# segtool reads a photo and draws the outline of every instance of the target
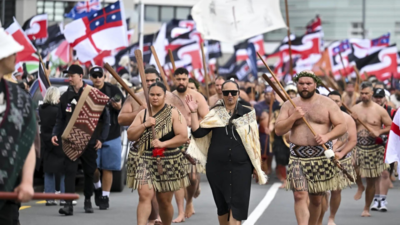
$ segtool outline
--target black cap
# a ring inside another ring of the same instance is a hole
[[[380,88],[376,88],[378,89],[374,89],[373,97],[381,97],[379,98],[385,97],[385,93],[384,89]]]
[[[67,73],[67,75],[74,74],[82,74],[83,76],[83,70],[81,66],[74,64],[70,66],[67,71],[63,71]]]
[[[91,68],[89,72],[90,76],[92,76],[94,74],[99,74],[103,75],[103,69],[99,66],[95,66]]]

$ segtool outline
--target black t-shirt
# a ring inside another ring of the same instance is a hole
[[[106,140],[107,141],[112,140],[119,137],[121,133],[120,129],[120,125],[118,123],[118,117],[120,110],[117,110],[112,107],[111,103],[109,104],[110,120],[110,127],[109,134]],[[103,88],[100,89],[100,91],[108,96],[108,97],[113,98],[118,95],[120,97],[121,101],[121,107],[123,104],[125,99],[122,93],[119,88],[109,83],[105,82]]]

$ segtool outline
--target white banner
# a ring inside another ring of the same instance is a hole
[[[233,43],[261,34],[277,29],[286,28],[286,25],[282,17],[280,7],[279,0],[246,0],[226,1],[202,0],[193,7],[191,13],[196,23],[197,30],[202,34],[204,39],[210,39]]]

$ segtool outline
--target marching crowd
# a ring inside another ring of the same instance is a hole
[[[35,146],[37,156],[43,164],[45,193],[74,193],[78,165],[81,161],[84,177],[84,212],[93,213],[91,198],[94,193],[94,204],[101,209],[110,208],[110,192],[113,179],[113,171],[120,170],[121,160],[121,127],[127,127],[128,138],[131,142],[127,166],[127,187],[138,190],[139,200],[137,208],[137,224],[168,224],[185,221],[195,213],[194,200],[200,196],[200,174],[205,173],[212,191],[220,224],[239,224],[248,217],[249,202],[252,177],[260,184],[267,184],[269,175],[273,174],[272,162],[275,158],[275,175],[283,183],[281,187],[294,192],[295,212],[298,224],[321,224],[325,212],[330,208],[329,225],[333,225],[340,203],[341,190],[354,184],[358,187],[354,200],[360,200],[365,190],[365,205],[361,216],[370,217],[370,210],[384,212],[388,210],[387,201],[388,192],[397,175],[394,164],[384,164],[385,148],[392,121],[400,104],[400,91],[379,81],[372,75],[365,81],[349,78],[328,87],[328,78],[315,76],[312,71],[303,71],[293,77],[293,81],[285,83],[270,75],[270,84],[260,78],[257,82],[239,81],[236,75],[214,77],[206,86],[199,82],[184,68],[175,68],[171,83],[164,82],[158,71],[150,65],[140,74],[141,63],[122,62],[116,70],[131,91],[111,77],[110,72],[98,66],[91,67],[87,74],[93,84],[93,88],[84,81],[85,71],[80,65],[70,65],[63,73],[70,83],[64,94],[57,87],[50,87],[37,111],[27,92],[35,77],[28,75],[16,85],[13,81],[25,76],[18,74],[10,75],[14,70],[15,54],[23,48],[0,28],[0,150],[0,191],[17,192],[19,201],[0,200],[0,224],[18,224],[18,202],[31,200],[33,193],[33,174],[35,163]],[[59,214],[73,215],[75,202],[71,200],[61,200]],[[178,205],[178,218],[173,218],[172,198]],[[58,205],[56,201],[47,199],[46,206]],[[40,126],[40,144],[34,142],[37,138]],[[362,178],[367,178],[365,187]]]

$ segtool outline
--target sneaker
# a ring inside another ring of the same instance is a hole
[[[101,196],[99,200],[99,206],[100,210],[104,210],[109,208],[109,197],[107,196]]]
[[[379,200],[376,198],[374,198],[374,203],[372,207],[371,208],[372,211],[378,211],[380,208],[380,200]]]
[[[75,200],[73,200],[72,203],[74,206],[77,205],[77,201]]]
[[[84,204],[84,209],[86,213],[93,213],[93,209],[92,207],[91,200],[89,199],[85,199]]]
[[[56,206],[57,204],[55,200],[47,200],[45,205],[48,206]]]
[[[383,212],[387,212],[388,210],[386,204],[386,200],[382,200],[380,203],[380,206],[379,211]]]
[[[60,200],[59,203],[60,206],[64,206],[66,203],[66,201],[64,200]]]
[[[94,192],[95,205],[98,206],[99,206],[100,202],[100,198],[102,197],[102,188],[97,188],[99,189],[95,189]]]

